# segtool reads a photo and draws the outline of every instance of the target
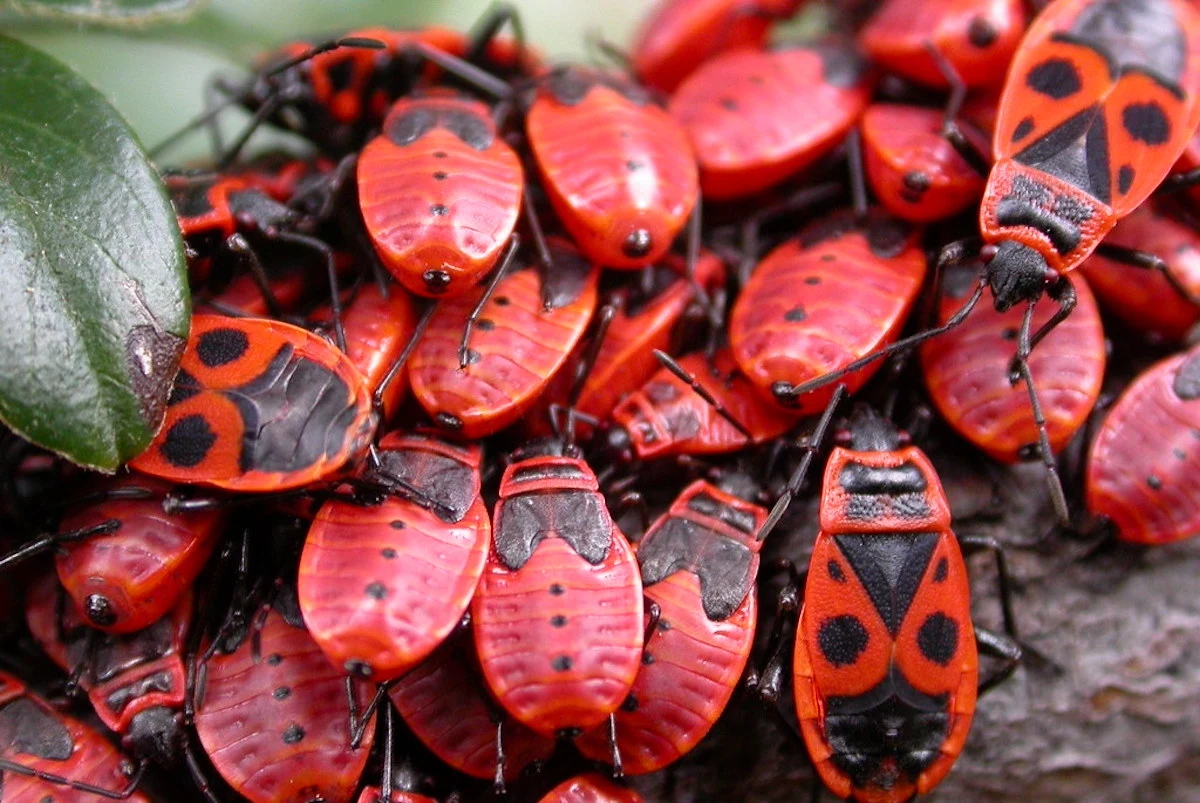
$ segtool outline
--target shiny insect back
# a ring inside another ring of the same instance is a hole
[[[767,517],[767,511],[702,479],[689,485],[638,542],[637,552],[647,604],[658,613],[649,612],[649,625],[641,666],[632,691],[615,715],[617,742],[626,774],[640,774],[657,771],[689,752],[717,722],[737,687],[754,641],[757,618],[757,578],[761,543],[756,537]],[[602,726],[585,734],[578,743],[582,753],[596,760],[608,760],[610,749],[608,728]]]
[[[192,622],[193,606],[190,588],[164,617],[135,633],[117,635],[101,634],[91,629],[65,599],[65,592],[52,573],[45,574],[29,587],[26,604],[26,622],[35,641],[58,666],[78,679],[97,715],[105,726],[122,737],[123,746],[138,757],[168,768],[179,757],[184,738],[182,720],[186,692],[185,643]]]
[[[485,292],[484,287],[439,304],[408,364],[413,394],[438,426],[460,437],[478,438],[495,433],[515,422],[532,407],[584,335],[596,308],[600,269],[563,238],[552,237],[547,240],[554,268],[547,273],[535,265],[506,273],[476,317],[463,351],[463,332]]]
[[[190,337],[168,405],[165,425],[148,450],[128,464],[135,470],[165,479],[241,491],[286,490],[332,477],[364,453],[373,436],[377,420],[364,379],[346,355],[321,338],[293,325],[263,319],[194,315]]]
[[[497,263],[514,230],[520,211],[525,179],[520,159],[498,132],[489,109],[480,102],[442,90],[433,91],[400,100],[390,109],[381,133],[362,150],[357,167],[359,203],[368,233],[384,266],[408,290],[420,296],[457,296],[469,290]]]
[[[365,723],[360,745],[353,747],[347,696],[361,712],[370,696],[366,684],[355,679],[348,684],[345,674],[333,668],[305,628],[293,593],[285,585],[264,617],[235,631],[223,633],[200,660],[202,680],[196,683],[195,730],[213,765],[231,787],[254,803],[307,803],[314,800],[348,800],[359,782],[374,740],[373,719]]]
[[[523,454],[505,469],[494,517],[493,547],[472,607],[475,642],[484,676],[494,696],[515,719],[545,736],[575,736],[607,719],[627,697],[640,665],[643,641],[643,589],[632,547],[611,518],[593,472],[583,460],[565,455],[562,443],[549,442],[543,451]]]
[[[686,223],[699,199],[698,169],[686,135],[673,118],[651,102],[648,92],[622,76],[569,65],[553,70],[539,81],[536,95],[526,114],[526,133],[548,197],[560,221],[589,258],[607,267],[638,268],[654,263],[665,254]]]
[[[136,789],[141,773],[102,736],[84,723],[57,710],[46,701],[29,690],[18,677],[0,670],[0,771],[3,783],[0,798],[7,803],[22,803],[29,801],[72,803],[86,799],[119,799],[137,803],[150,803],[149,798]]]
[[[545,794],[537,803],[644,803],[644,799],[634,790],[619,786],[611,780],[595,773],[587,773],[564,781]]]
[[[891,424],[864,409],[851,421],[848,444],[833,449],[823,478],[820,527],[808,571],[793,657],[795,706],[801,732],[822,782],[837,795],[874,803],[906,801],[933,788],[945,777],[967,738],[977,697],[978,657],[970,615],[968,578],[941,483],[925,453],[908,444]]]
[[[1005,310],[1019,301],[1038,299],[1047,281],[1080,265],[1118,221],[1142,203],[1163,180],[1187,144],[1200,121],[1200,14],[1187,0],[1059,0],[1048,7],[1030,27],[1012,63],[1001,101],[992,149],[996,157],[980,211],[980,230],[984,241],[995,246],[995,255],[987,267],[996,309]]]
[[[1200,489],[1197,485],[1200,445],[1200,348],[1194,348],[1161,361],[1137,377],[1125,390],[1102,423],[1091,444],[1086,471],[1086,506],[1090,515],[1108,520],[1122,540],[1145,545],[1165,544],[1200,534]]]
[[[452,632],[469,605],[484,566],[491,539],[491,522],[480,494],[480,446],[458,446],[431,434],[390,432],[378,445],[379,466],[366,477],[390,492],[375,504],[330,499],[321,507],[306,538],[298,573],[298,599],[308,630],[335,668],[380,683],[395,679],[420,663]]]

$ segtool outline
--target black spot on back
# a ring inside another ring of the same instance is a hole
[[[550,623],[553,627],[560,628],[565,626],[568,621],[566,616],[560,615],[556,615],[550,618]]]
[[[957,650],[959,631],[958,623],[939,611],[928,616],[922,624],[918,632],[917,639],[918,648],[927,659],[941,666],[947,666]]]
[[[336,61],[325,69],[326,74],[335,92],[339,92],[350,88],[352,82],[355,74],[355,62],[351,59],[347,58]]]
[[[1163,482],[1161,478],[1156,475],[1148,475],[1146,479],[1146,483],[1149,488],[1156,491],[1161,490],[1163,486]]]
[[[200,393],[202,389],[199,384],[191,374],[181,368],[176,377],[175,383],[168,399],[168,406],[176,405]]]
[[[468,146],[477,151],[483,151],[488,149],[494,140],[494,134],[490,121],[471,111],[463,109],[445,109],[440,112],[440,125],[454,135]]]
[[[382,583],[376,582],[371,582],[365,589],[365,594],[370,597],[376,600],[383,600],[387,595],[387,589]]]
[[[933,582],[938,583],[944,582],[948,576],[948,561],[946,557],[942,557],[938,562],[936,566],[933,578]]]
[[[1181,365],[1172,385],[1172,389],[1176,396],[1182,400],[1187,401],[1200,397],[1200,356],[1195,356],[1185,361]]]
[[[422,276],[422,280],[426,288],[430,293],[437,294],[445,292],[451,280],[450,274],[446,271],[439,269],[430,269],[423,272]]]
[[[560,596],[565,593],[565,589],[560,583],[554,583],[550,585],[548,590],[551,595],[556,596]]]
[[[379,551],[381,555],[384,559],[391,560],[397,558],[397,551],[392,548],[384,548]]]
[[[430,213],[434,216],[445,216],[448,214],[449,210],[447,206],[443,204],[435,204],[430,206]]]
[[[846,576],[841,567],[836,561],[830,560],[827,564],[827,570],[830,576],[835,582],[842,583],[846,583]]]
[[[1018,142],[1028,136],[1035,129],[1035,123],[1032,117],[1026,117],[1021,120],[1013,131],[1012,136],[1013,142]]]
[[[276,700],[283,700],[288,698],[291,694],[291,689],[286,686],[281,686],[273,690],[272,697]]]
[[[1131,187],[1135,176],[1135,171],[1131,165],[1126,164],[1120,167],[1118,173],[1118,192],[1123,195],[1127,193]]]
[[[437,126],[437,116],[432,110],[424,108],[414,108],[399,116],[392,118],[385,127],[384,134],[394,143],[401,146],[406,146],[416,141]],[[440,154],[444,158],[445,152],[434,153],[435,158]]]
[[[1144,103],[1131,103],[1122,110],[1122,125],[1131,138],[1152,146],[1164,144],[1169,140],[1171,133],[1171,124],[1166,114],[1157,102],[1151,101]]]
[[[249,347],[249,339],[245,333],[238,329],[226,328],[212,330],[201,335],[197,343],[196,350],[197,357],[206,367],[214,368],[234,362],[243,356]]]
[[[1076,65],[1068,59],[1060,58],[1050,58],[1034,66],[1026,76],[1026,85],[1036,92],[1056,100],[1062,100],[1075,94],[1082,89],[1082,80]]]
[[[628,257],[635,259],[644,257],[652,250],[654,243],[652,236],[648,230],[644,229],[637,229],[628,235],[622,245],[622,252]]]
[[[719,104],[722,108],[731,111],[737,111],[739,107],[738,102],[733,97],[725,97],[720,99]]]
[[[803,306],[797,305],[785,313],[784,317],[787,322],[802,322],[808,317]]]
[[[865,627],[855,616],[846,614],[834,617],[821,623],[818,633],[818,644],[823,655],[835,668],[854,664],[867,647],[869,635]]]
[[[285,744],[292,745],[297,744],[304,739],[306,734],[303,728],[297,724],[293,723],[282,733],[282,739]]]
[[[903,177],[903,181],[904,187],[915,193],[922,193],[928,190],[931,185],[931,180],[928,174],[923,171],[909,171]]]
[[[558,672],[564,672],[569,670],[572,666],[572,662],[569,656],[565,655],[560,655],[552,660],[552,668]]]
[[[994,25],[986,17],[978,16],[973,18],[969,24],[967,34],[969,43],[976,48],[986,48],[995,42],[998,37],[998,32]]]
[[[217,435],[203,416],[198,414],[183,417],[172,425],[168,431],[160,448],[163,456],[171,465],[183,468],[191,468],[202,463],[217,440]]]

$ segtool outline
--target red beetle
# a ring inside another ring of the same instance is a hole
[[[1022,311],[976,310],[963,324],[939,338],[923,343],[920,352],[925,384],[938,411],[957,432],[996,460],[1012,463],[1038,456],[1039,431],[1025,389],[1009,377],[1013,346],[1022,321]],[[1054,453],[1063,449],[1088,419],[1100,395],[1106,363],[1106,344],[1099,311],[1087,284],[1077,277],[1070,277],[1079,301],[1074,313],[1047,336],[1029,358],[1029,367],[1036,382],[1049,443]],[[949,275],[938,322],[945,322],[963,305],[974,283],[975,272],[966,271],[966,276]],[[1043,305],[1035,314],[1033,326],[1040,326],[1050,319],[1051,310]]]
[[[497,432],[518,420],[537,400],[581,340],[596,308],[600,268],[584,259],[563,238],[548,239],[554,269],[548,276],[535,266],[507,273],[480,311],[471,331],[467,351],[462,352],[463,333],[484,293],[484,288],[438,303],[425,334],[413,352],[408,365],[413,394],[438,425],[462,437],[476,439]]]
[[[625,773],[640,774],[660,770],[691,750],[708,732],[727,705],[741,677],[754,640],[757,618],[756,582],[761,544],[757,537],[768,512],[701,479],[688,486],[640,540],[636,550],[649,607],[658,606],[658,619],[652,614],[641,667],[630,695],[615,716],[617,741]],[[602,761],[609,757],[609,735],[604,727],[586,733],[577,744],[588,757]]]
[[[1200,508],[1196,506],[1200,432],[1200,346],[1159,362],[1136,378],[1125,390],[1104,421],[1091,443],[1086,472],[1086,506],[1090,514],[1109,520],[1122,540],[1147,545],[1163,544],[1200,534]]]
[[[588,773],[567,780],[556,786],[540,799],[538,803],[644,803],[644,799],[634,790],[619,786],[610,780],[594,773]]]
[[[547,760],[554,751],[554,741],[506,717],[485,689],[471,635],[464,630],[451,636],[424,662],[391,684],[389,690],[391,700],[417,738],[441,760],[458,771],[479,778],[496,778],[501,782],[514,779],[530,764]]]
[[[495,698],[517,720],[545,736],[575,736],[607,719],[625,699],[637,674],[642,651],[643,588],[632,549],[611,518],[593,472],[583,460],[562,454],[567,449],[559,441],[545,444],[546,454],[531,450],[506,467],[494,513],[493,547],[472,607],[475,641],[484,677]]]
[[[688,353],[678,361],[678,367],[689,376],[685,378],[665,366],[638,390],[619,403],[612,413],[613,426],[607,434],[609,449],[627,459],[634,457],[643,460],[674,455],[722,454],[734,452],[747,446],[765,443],[780,436],[795,424],[796,417],[780,411],[776,404],[759,398],[759,392],[739,370],[729,349],[721,348],[710,362],[703,352]],[[693,389],[697,385],[719,404],[718,408]]]
[[[987,272],[997,310],[1039,298],[1048,284],[1086,258],[1119,220],[1141,204],[1166,176],[1200,123],[1200,14],[1187,0],[1152,0],[1133,6],[1089,0],[1058,0],[1034,21],[1013,61],[1001,100],[993,147],[996,156],[980,211],[980,228],[984,241],[996,247]]]
[[[864,227],[848,213],[840,213],[814,222],[796,238],[778,247],[760,262],[733,307],[729,330],[732,353],[757,393],[800,415],[814,414],[824,408],[833,390],[797,396],[795,388],[813,378],[842,369],[855,360],[893,341],[903,327],[924,280],[927,262],[914,232],[907,225],[881,217],[872,217]],[[862,387],[878,366],[854,373],[844,381],[851,393]]]
[[[128,464],[140,472],[176,481],[243,491],[282,490],[301,487],[332,476],[365,451],[373,435],[377,420],[364,379],[347,356],[319,337],[297,327],[263,319],[195,315],[191,334],[168,405],[164,426],[148,450]]]
[[[706,199],[731,199],[753,194],[792,176],[833,150],[848,134],[867,105],[873,83],[867,64],[853,49],[835,44],[768,51],[742,49],[723,54],[703,65],[676,89],[668,108],[687,133],[699,163],[701,188]]]
[[[871,59],[888,70],[928,86],[949,89],[950,83],[943,69],[930,52],[931,48],[950,64],[957,76],[966,86],[975,87],[1000,84],[1026,27],[1025,3],[1020,0],[886,0],[859,34],[859,44]]]
[[[330,499],[321,508],[308,533],[299,567],[298,594],[300,607],[310,633],[333,665],[349,673],[382,683],[397,678],[426,658],[458,624],[478,585],[491,541],[491,523],[480,495],[480,447],[460,447],[430,435],[393,432],[379,443],[379,467],[369,475],[385,486],[395,482],[399,497],[386,496],[375,506]]]
[[[583,253],[601,265],[622,268],[641,268],[663,257],[699,202],[697,166],[684,131],[665,111],[651,103],[648,93],[621,77],[569,65],[555,69],[539,81],[535,97],[526,114],[526,134],[552,207]]]
[[[0,670],[0,770],[3,774],[3,800],[72,803],[93,797],[128,800],[132,803],[150,803],[149,799],[136,789],[140,776],[130,761],[124,757],[102,736],[83,723],[58,711],[45,700],[29,691],[18,678]]]
[[[358,160],[358,195],[366,229],[383,264],[406,289],[421,296],[459,296],[473,287],[497,262],[516,225],[521,208],[524,177],[519,157],[498,134],[487,107],[477,101],[444,92],[399,100],[387,115],[381,134],[365,146]]]
[[[196,683],[195,730],[215,768],[234,790],[255,803],[308,803],[315,800],[349,800],[357,787],[371,749],[375,730],[366,722],[359,747],[351,747],[351,730],[347,709],[347,694],[358,711],[362,709],[370,695],[367,685],[334,670],[306,630],[292,592],[284,587],[252,638],[248,628],[219,637],[202,661],[205,681]]]
[[[1181,342],[1200,318],[1200,308],[1187,297],[1200,298],[1200,235],[1190,226],[1167,214],[1161,204],[1147,203],[1118,223],[1097,252],[1082,263],[1080,270],[1104,307],[1135,330],[1171,343]],[[1167,265],[1167,272],[1151,272],[1104,257],[1104,247],[1108,244],[1141,251],[1160,257]],[[1179,285],[1185,292],[1180,293],[1174,285]]]
[[[131,488],[150,491],[146,499],[107,498],[64,516],[59,528],[60,533],[93,527],[114,519],[120,524],[113,532],[61,544],[56,558],[58,577],[75,607],[91,626],[112,633],[129,633],[140,630],[163,617],[189,588],[206,563],[222,533],[227,511],[219,509],[164,514],[163,501],[172,486],[145,478],[123,477],[103,482],[100,488],[118,493]]]
[[[796,713],[804,741],[822,782],[837,795],[871,803],[900,803],[932,789],[942,780],[965,745],[978,695],[1012,673],[1021,654],[1016,642],[972,627],[967,571],[940,481],[928,458],[888,421],[861,407],[827,462],[821,493],[820,528],[809,565],[793,655],[793,679]],[[1008,659],[1001,671],[979,684],[977,644]],[[775,522],[801,482],[806,462],[793,478],[770,519]],[[1004,602],[1005,626],[1014,635],[1011,611]],[[1001,562],[1001,590],[1008,589]]]
[[[378,284],[368,283],[362,286],[342,316],[346,340],[346,354],[364,378],[368,389],[376,393],[389,372],[402,354],[416,330],[418,323],[418,313],[412,299],[405,291],[393,287],[385,294]],[[401,370],[387,386],[380,411],[384,421],[389,420],[398,409],[408,389],[407,370]],[[331,314],[325,307],[315,317],[322,322],[330,320]]]
[[[642,22],[631,51],[631,68],[644,84],[669,93],[705,61],[725,51],[748,47],[761,47],[766,41],[773,24],[794,15],[805,0],[662,0]]]
[[[860,128],[865,176],[879,201],[890,213],[905,220],[921,223],[950,218],[980,199],[985,183],[978,170],[959,153],[943,133],[944,115],[939,109],[877,102],[868,108],[861,118]],[[982,152],[986,152],[987,145],[982,136],[969,124],[957,123],[959,130]]]
[[[109,729],[122,736],[123,746],[140,759],[149,759],[164,767],[171,766],[179,755],[183,737],[181,713],[185,703],[186,675],[184,662],[185,642],[192,618],[192,600],[190,588],[167,615],[138,632],[122,635],[102,635],[91,629],[67,602],[65,592],[52,573],[47,573],[29,587],[26,604],[26,622],[35,641],[54,662],[67,672],[79,674],[79,686],[86,692],[96,714]]]

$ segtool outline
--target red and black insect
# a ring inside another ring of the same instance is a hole
[[[315,800],[350,800],[360,780],[374,739],[373,719],[362,724],[361,743],[352,747],[352,729],[346,701],[361,711],[371,695],[367,685],[334,669],[305,628],[293,592],[285,585],[264,615],[235,629],[223,628],[201,660],[196,690],[195,730],[213,766],[234,790],[255,803],[309,803]],[[203,789],[208,785],[198,778]]]
[[[1039,428],[1025,390],[1010,376],[1013,346],[1021,326],[1023,311],[998,312],[987,309],[977,310],[957,328],[921,345],[920,354],[925,384],[938,411],[957,432],[998,461],[1011,463],[1039,457]],[[1029,357],[1029,368],[1037,384],[1044,426],[1051,449],[1056,453],[1063,449],[1088,419],[1100,395],[1107,360],[1105,338],[1097,304],[1085,281],[1077,277],[1067,277],[1073,284],[1078,303],[1073,314],[1050,332]],[[942,324],[964,305],[977,273],[959,268],[948,275],[937,320]],[[1035,328],[1043,325],[1051,318],[1051,308],[1039,306],[1032,321]]]
[[[178,758],[183,743],[182,712],[187,688],[184,658],[185,642],[192,619],[192,597],[189,590],[165,616],[137,632],[120,635],[101,634],[90,628],[67,601],[65,591],[50,572],[31,585],[27,594],[25,617],[31,634],[45,653],[79,683],[103,724],[122,737],[122,745],[135,756],[168,768]]]
[[[979,171],[959,153],[944,133],[945,116],[941,110],[910,105],[876,103],[867,108],[860,121],[864,174],[877,199],[893,215],[912,222],[931,222],[951,217],[979,200],[986,183]],[[987,152],[987,143],[972,125],[959,122],[956,127],[974,144],[976,151]]]
[[[414,335],[418,325],[418,313],[412,298],[402,290],[393,287],[386,292],[377,284],[368,283],[361,286],[342,317],[346,340],[346,353],[365,380],[367,389],[376,394]],[[406,366],[402,366],[386,387],[378,411],[385,423],[396,413],[409,387]],[[326,308],[318,312],[313,318],[323,322],[331,319],[331,312]]]
[[[129,463],[134,470],[179,482],[203,484],[232,490],[251,491],[282,490],[300,487],[331,477],[368,448],[377,421],[365,381],[348,357],[323,339],[297,327],[264,319],[195,315],[191,334],[168,405],[164,426],[148,450]]]
[[[641,578],[631,547],[610,516],[593,471],[562,442],[552,441],[523,452],[505,469],[494,514],[493,547],[471,609],[475,641],[483,675],[496,700],[518,721],[546,736],[576,736],[606,720],[625,700],[637,674],[642,652],[643,603]]]
[[[1200,456],[1200,347],[1159,362],[1130,383],[1108,414],[1091,443],[1086,472],[1086,507],[1090,514],[1107,520],[1122,540],[1145,545],[1157,545],[1188,538],[1200,533],[1200,511],[1197,467]]]
[[[644,799],[634,790],[620,786],[608,779],[595,773],[587,773],[564,781],[552,789],[539,799],[539,803],[644,803]]]
[[[380,135],[365,146],[358,160],[358,196],[366,229],[383,264],[405,288],[421,296],[456,296],[465,293],[496,265],[515,228],[521,208],[525,176],[518,156],[499,134],[487,107],[478,101],[444,92],[399,100],[389,111]]]
[[[669,104],[671,114],[685,130],[699,163],[701,188],[706,199],[729,199],[747,196],[780,182],[816,162],[843,141],[867,106],[873,82],[868,65],[852,48],[833,44],[766,51],[743,49],[723,54],[703,65],[678,87]]]
[[[672,92],[688,76],[710,58],[729,50],[763,47],[773,24],[794,15],[805,0],[664,0],[642,22],[630,54],[630,66],[642,83],[664,92]]]
[[[642,774],[662,769],[690,751],[708,732],[725,709],[743,673],[754,639],[757,619],[756,583],[761,543],[757,538],[768,511],[702,479],[688,486],[638,542],[637,549],[649,619],[642,664],[630,694],[615,715],[616,736],[626,774]],[[609,734],[603,726],[578,739],[579,750],[592,759],[605,760],[610,756]]]
[[[34,694],[14,675],[0,670],[0,775],[3,801],[78,801],[94,797],[126,800],[132,803],[151,803],[137,788],[141,773],[102,736],[83,723],[58,711],[45,700]]]
[[[513,780],[529,765],[546,761],[554,751],[554,740],[535,732],[519,722],[509,719],[486,690],[479,668],[472,635],[466,628],[450,636],[427,660],[389,685],[390,699],[416,737],[444,763],[465,774],[482,779],[495,779],[501,787],[505,780]]]
[[[1020,0],[886,0],[860,32],[858,42],[872,60],[892,72],[931,87],[952,88],[946,72],[933,53],[949,64],[962,82],[970,88],[1000,84],[1019,44],[1026,25],[1025,3]]]
[[[584,254],[601,265],[620,268],[640,268],[661,259],[692,214],[699,199],[697,165],[686,135],[674,119],[651,101],[647,92],[621,76],[573,66],[557,68],[539,80],[535,96],[526,112],[526,134],[548,197],[558,217]]]
[[[809,564],[794,649],[792,676],[799,729],[822,782],[838,796],[876,803],[898,803],[929,791],[943,779],[962,749],[971,725],[977,695],[1012,674],[1021,653],[1015,641],[972,627],[968,579],[959,543],[996,548],[988,539],[957,538],[951,529],[951,515],[939,478],[925,454],[908,443],[907,435],[867,408],[858,409],[827,463],[821,492],[820,527]],[[1007,660],[1002,669],[980,684],[977,650],[985,648]],[[807,459],[790,481],[767,526],[769,531],[801,483]],[[1004,607],[1006,629],[1016,636],[1007,600]],[[1008,587],[1000,561],[1002,593]],[[818,433],[833,412],[830,404]]]
[[[545,272],[535,265],[505,274],[484,302],[485,288],[440,302],[408,363],[412,393],[439,426],[459,436],[473,439],[492,434],[514,423],[531,408],[581,340],[596,309],[600,268],[579,254],[564,238],[550,237],[547,242],[554,270]]]
[[[469,605],[482,572],[491,541],[491,523],[480,493],[480,446],[457,446],[430,434],[392,432],[378,444],[378,464],[367,476],[396,495],[385,495],[376,505],[331,499],[322,506],[309,531],[299,565],[298,598],[310,634],[334,666],[350,674],[384,682],[397,678],[426,658],[456,626]]]
[[[162,500],[171,492],[171,486],[145,477],[121,477],[100,483],[101,492],[119,495],[70,512],[60,523],[59,534],[75,532],[117,521],[114,531],[59,543],[56,558],[58,577],[75,607],[91,626],[112,633],[132,633],[160,620],[190,587],[206,563],[222,533],[227,512],[219,508],[190,512],[164,513]],[[143,498],[121,498],[119,494],[130,490],[147,492]]]
[[[800,415],[818,413],[828,402],[834,390],[798,395],[795,388],[814,378],[843,369],[858,358],[895,341],[922,286],[926,271],[926,260],[914,230],[905,224],[876,215],[861,225],[852,214],[844,211],[812,223],[797,237],[776,248],[759,263],[734,304],[729,329],[731,352],[758,395]],[[852,393],[863,385],[878,366],[851,374],[843,381]]]
[[[1181,343],[1200,318],[1200,308],[1192,299],[1200,298],[1200,237],[1194,228],[1168,214],[1162,205],[1151,202],[1143,205],[1117,224],[1104,243],[1155,255],[1166,263],[1166,271],[1151,272],[1105,257],[1103,247],[1081,264],[1080,269],[1103,306],[1137,332],[1171,343]]]
[[[675,455],[721,454],[734,452],[749,445],[759,445],[779,437],[796,423],[796,416],[780,410],[775,403],[760,398],[760,392],[739,370],[728,347],[719,349],[711,360],[702,352],[694,352],[681,357],[675,367],[664,367],[639,389],[619,403],[612,413],[612,425],[606,434],[609,450],[622,459],[645,460]]]

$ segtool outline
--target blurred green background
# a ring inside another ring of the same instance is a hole
[[[148,147],[155,144],[201,110],[204,81],[214,72],[241,75],[255,54],[293,37],[341,32],[368,24],[406,28],[435,23],[466,29],[492,5],[487,0],[212,0],[184,22],[160,22],[143,31],[119,32],[94,28],[64,29],[61,24],[5,22],[4,30],[41,48],[72,66],[104,93],[128,119]],[[627,47],[633,27],[653,4],[653,0],[516,0],[530,42],[550,58],[581,58],[586,54],[585,32],[593,31],[621,47]],[[206,153],[206,141],[195,136],[166,161],[174,162]],[[238,114],[230,113],[226,121],[231,132]]]

